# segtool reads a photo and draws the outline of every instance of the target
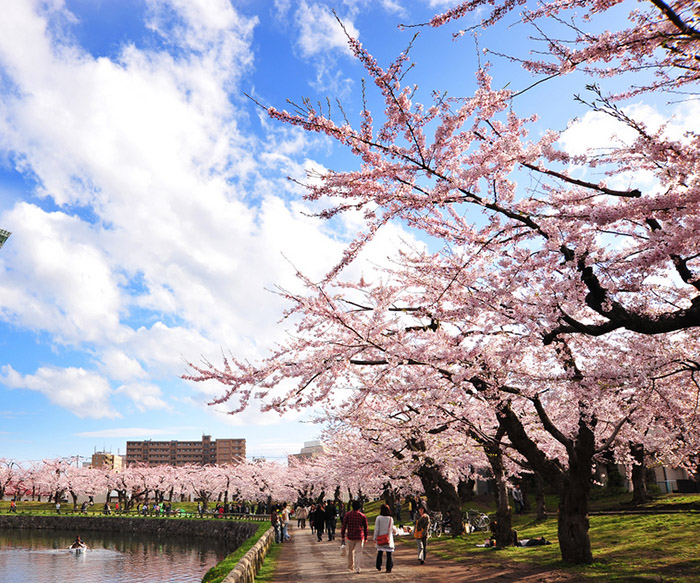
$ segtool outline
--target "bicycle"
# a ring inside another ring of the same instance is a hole
[[[486,531],[489,529],[490,521],[489,516],[477,510],[472,509],[466,511],[464,514],[464,529],[466,533],[469,533],[477,531]]]
[[[442,535],[443,531],[443,518],[441,512],[429,512],[430,520],[430,525],[428,531],[428,536],[433,538],[433,536],[438,538]]]

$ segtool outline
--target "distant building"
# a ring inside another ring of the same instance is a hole
[[[304,442],[304,446],[298,454],[293,454],[288,457],[299,460],[311,459],[319,456],[325,454],[325,448],[323,444],[319,441],[311,441],[307,442]]]
[[[118,472],[122,469],[124,460],[123,456],[106,452],[95,452],[92,456],[90,467],[95,468],[107,468]]]
[[[222,439],[212,440],[210,435],[204,435],[201,441],[127,441],[126,460],[127,465],[138,463],[149,465],[167,465],[180,466],[188,464],[207,465],[219,465],[237,463],[244,460],[246,455],[246,439]]]
[[[12,233],[8,231],[3,229],[0,229],[0,248],[3,246],[11,234]]]

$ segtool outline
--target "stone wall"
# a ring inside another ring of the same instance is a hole
[[[29,515],[0,515],[0,529],[65,530],[70,530],[78,532],[97,531],[109,532],[117,531],[129,534],[134,533],[152,535],[212,537],[230,543],[232,548],[237,548],[258,529],[259,524],[241,521],[209,519],[205,520],[122,517],[42,516]]]
[[[244,555],[233,570],[224,578],[222,583],[253,583],[256,575],[262,564],[274,540],[274,528],[269,528],[253,547]]]

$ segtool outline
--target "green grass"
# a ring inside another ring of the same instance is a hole
[[[257,583],[271,583],[275,578],[279,557],[283,546],[278,544],[273,544],[265,558],[263,564],[257,574],[254,581]]]
[[[16,513],[20,515],[56,515],[55,503],[30,501],[22,501],[17,503],[17,509]],[[180,509],[189,516],[186,518],[200,518],[197,515],[197,502],[182,502],[180,503],[172,503],[173,512]],[[103,504],[97,503],[87,509],[87,516],[105,516],[102,514]],[[72,502],[61,503],[61,515],[74,515]],[[9,513],[10,501],[0,501],[0,513],[5,514]],[[114,501],[110,504],[112,512],[111,516],[120,516],[115,514]],[[136,507],[134,506],[128,516],[137,516]],[[79,513],[80,503],[78,509],[75,514]]]
[[[649,510],[678,507],[691,510],[673,514],[660,514],[594,515],[590,517],[590,534],[594,563],[589,565],[575,566],[565,564],[561,561],[557,538],[557,524],[555,512],[550,513],[548,521],[537,523],[532,515],[513,516],[513,526],[518,532],[520,538],[543,536],[554,544],[548,546],[524,548],[516,547],[498,550],[475,547],[488,537],[488,533],[474,533],[453,539],[446,536],[430,539],[429,550],[444,558],[457,561],[477,560],[498,563],[509,561],[530,563],[546,568],[575,572],[591,583],[618,583],[663,581],[667,583],[696,583],[700,578],[700,513],[691,509],[700,503],[700,495],[667,495],[646,506]],[[594,503],[593,508],[609,509],[619,502],[607,500]],[[556,510],[556,500],[547,506],[552,510]],[[628,494],[620,502],[629,500]]]
[[[202,583],[220,583],[237,564],[240,559],[253,547],[264,533],[269,529],[270,525],[266,522],[262,522],[255,533],[244,542],[241,546],[212,568],[207,572],[202,580]]]

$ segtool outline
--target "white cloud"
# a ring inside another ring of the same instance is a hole
[[[105,252],[96,243],[96,235],[90,225],[73,216],[58,212],[49,213],[31,204],[21,203],[3,217],[4,223],[12,226],[13,245],[2,250],[8,254],[7,268],[0,282],[0,308],[11,316],[15,324],[35,330],[44,330],[53,334],[57,342],[72,344],[83,342],[101,341],[108,337],[117,338],[122,334],[118,318],[122,307],[117,288],[117,281],[109,266]]]
[[[71,367],[64,369],[49,367],[39,368],[34,375],[23,375],[14,370],[11,366],[7,365],[1,369],[0,379],[6,386],[17,389],[26,389],[40,392],[44,395],[53,403],[70,411],[80,418],[101,418],[108,417],[112,418],[120,416],[109,404],[110,388],[108,381],[100,376],[80,368]]]
[[[327,55],[329,51],[334,50],[350,54],[346,36],[336,18],[326,5],[315,3],[310,3],[302,1],[295,15],[300,32],[298,43],[303,56],[309,58],[321,54]],[[359,32],[349,18],[341,18],[347,33],[354,38],[359,38]]]
[[[101,364],[100,369],[107,377],[117,381],[129,381],[137,379],[142,379],[147,377],[147,373],[137,359],[123,351],[115,347],[107,347],[100,357]]]
[[[601,112],[590,111],[570,125],[561,135],[559,143],[566,152],[574,156],[584,154],[607,153],[613,148],[631,146],[638,137],[637,131]],[[641,102],[625,107],[623,111],[628,116],[643,123],[649,133],[656,133],[664,126],[664,134],[667,138],[675,140],[684,140],[686,131],[700,131],[700,104],[693,101],[688,101],[679,104],[669,112],[662,114],[655,106]],[[657,188],[658,182],[652,170],[638,170],[616,173],[612,176],[607,176],[604,172],[608,169],[602,165],[592,172],[588,167],[576,166],[571,168],[573,174],[591,180],[603,180],[610,188],[625,189],[637,188],[645,192]]]
[[[140,412],[161,409],[169,409],[170,407],[162,397],[162,391],[158,386],[148,383],[131,383],[120,386],[115,392],[119,395],[126,395]]]
[[[40,201],[17,203],[1,215],[2,227],[14,231],[0,258],[0,317],[22,330],[50,337],[49,343],[81,349],[92,359],[95,371],[66,367],[42,367],[26,377],[7,367],[3,376],[8,385],[40,391],[57,404],[82,416],[116,416],[109,403],[110,382],[141,411],[166,407],[162,387],[186,371],[184,360],[198,361],[200,355],[218,363],[222,350],[255,360],[283,333],[276,325],[285,305],[265,288],[296,286],[295,268],[318,280],[340,259],[344,234],[357,226],[351,214],[336,220],[341,234],[331,232],[328,224],[308,216],[310,206],[297,201],[298,187],[284,178],[288,175],[301,177],[314,161],[297,162],[298,154],[321,140],[289,128],[274,128],[267,142],[241,132],[247,114],[237,109],[232,93],[252,65],[252,35],[257,19],[244,19],[227,1],[151,0],[149,25],[177,48],[169,53],[125,44],[117,59],[95,58],[72,43],[58,29],[72,18],[60,1],[50,11],[39,15],[31,2],[10,2],[0,20],[0,69],[15,89],[0,93],[0,149],[23,175],[33,177]],[[328,9],[304,1],[297,15],[304,54],[311,56],[333,49],[346,50],[346,38]],[[399,229],[386,230],[373,245],[382,261],[398,241]],[[348,32],[358,34],[348,16]]]

